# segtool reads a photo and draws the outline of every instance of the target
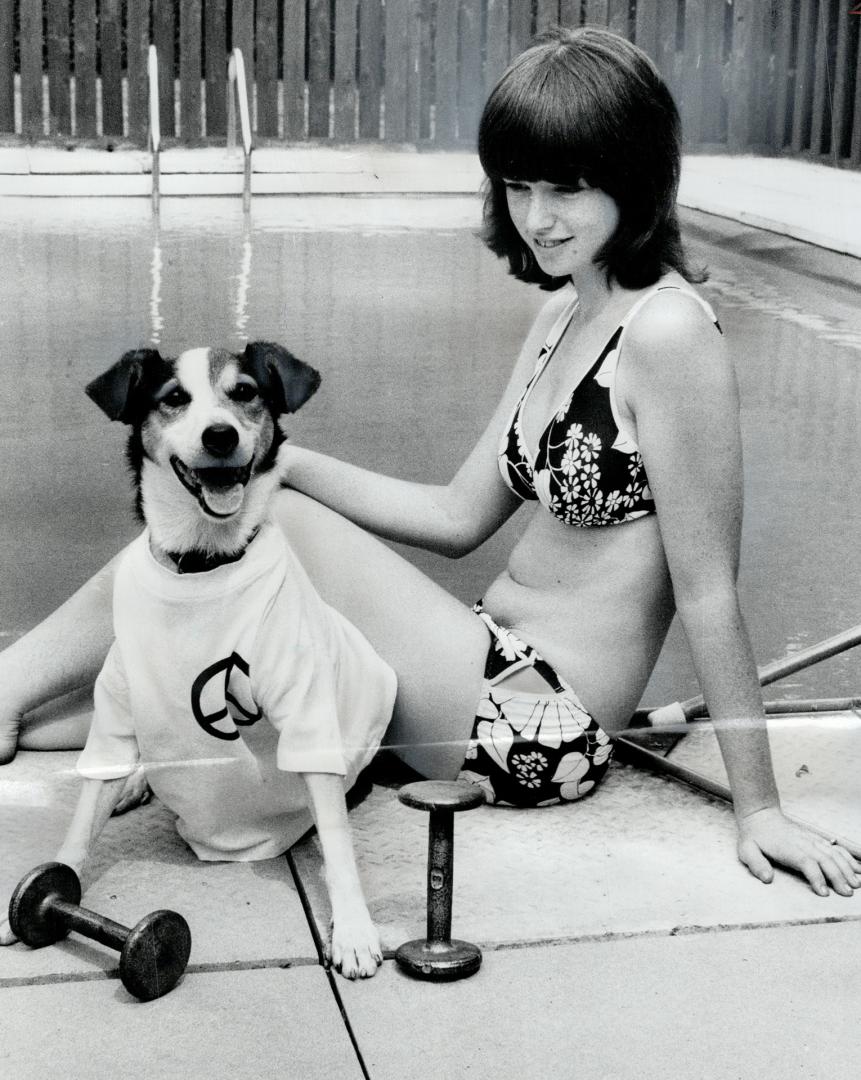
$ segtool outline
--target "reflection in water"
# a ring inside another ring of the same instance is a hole
[[[162,277],[162,253],[161,249],[158,218],[155,218],[153,224],[153,240],[151,264],[151,273],[152,285],[150,297],[150,309],[151,329],[150,340],[153,345],[158,346],[161,341],[161,334],[164,324],[160,309]]]
[[[324,373],[321,391],[290,423],[296,440],[389,473],[441,483],[451,475],[487,421],[511,368],[527,325],[546,295],[514,282],[467,228],[419,229],[360,227],[319,229],[279,224],[281,200],[271,199],[250,227],[226,199],[202,226],[188,202],[167,203],[154,230],[147,208],[130,207],[106,228],[92,208],[67,199],[62,217],[52,203],[47,222],[36,200],[28,200],[13,217],[0,212],[0,235],[7,265],[20,271],[0,277],[0,342],[5,370],[0,386],[0,636],[19,633],[52,608],[136,532],[122,458],[123,428],[109,424],[82,392],[86,382],[129,348],[148,341],[171,354],[202,343],[241,349],[250,337],[281,341]],[[818,281],[739,257],[698,244],[713,274],[704,291],[715,303],[735,356],[742,393],[746,480],[742,600],[761,663],[861,622],[861,545],[856,544],[861,508],[861,378],[858,312]],[[500,568],[529,511],[524,510],[476,553],[455,563],[417,552],[409,556],[463,599],[473,601]],[[848,695],[859,691],[858,660],[850,652],[779,684],[780,696]],[[682,636],[674,630],[647,695],[651,702],[683,698],[696,690]],[[341,199],[339,214],[355,205]]]
[[[237,337],[242,341],[248,341],[246,330],[248,322],[248,293],[250,284],[252,257],[251,225],[250,219],[246,218],[243,232],[242,253],[240,268],[237,278],[236,317],[236,329]]]

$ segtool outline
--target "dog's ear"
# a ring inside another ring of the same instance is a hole
[[[132,424],[140,413],[146,371],[165,363],[156,349],[136,349],[126,353],[106,371],[88,384],[85,389],[86,393],[106,414],[111,420]]]
[[[297,358],[285,348],[275,343],[258,341],[247,344],[243,358],[244,366],[256,381],[263,395],[268,398],[276,414],[295,412],[314,394],[320,385],[321,375],[309,365]]]

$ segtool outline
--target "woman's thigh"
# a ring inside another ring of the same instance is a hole
[[[284,490],[276,499],[275,514],[291,545],[323,598],[358,627],[398,675],[398,692],[395,715],[386,740],[405,761],[428,777],[445,778],[454,777],[462,764],[479,697],[489,639],[487,629],[471,610],[382,542],[329,509],[299,493]]]

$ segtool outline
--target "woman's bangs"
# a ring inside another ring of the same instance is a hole
[[[594,157],[594,152],[577,117],[576,104],[555,94],[553,86],[545,79],[537,95],[532,87],[523,87],[522,95],[506,95],[504,100],[491,101],[482,122],[479,143],[479,155],[482,166],[489,178],[531,181],[543,180],[554,183],[575,186]],[[535,108],[535,101],[541,102],[541,107]]]

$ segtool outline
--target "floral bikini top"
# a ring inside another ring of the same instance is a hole
[[[522,500],[537,500],[563,523],[579,527],[619,524],[655,513],[655,507],[641,455],[635,442],[621,430],[615,396],[615,381],[623,330],[646,301],[661,291],[670,289],[688,294],[701,304],[720,333],[720,326],[710,306],[695,293],[675,286],[660,286],[640,298],[628,312],[589,371],[564,400],[540,436],[534,458],[527,449],[522,430],[522,412],[529,395],[553,355],[574,314],[578,302],[576,297],[555,323],[539,353],[535,370],[514,409],[499,445],[498,462],[504,483]]]

